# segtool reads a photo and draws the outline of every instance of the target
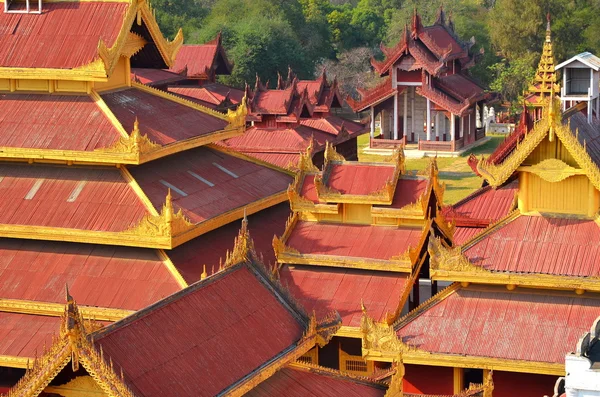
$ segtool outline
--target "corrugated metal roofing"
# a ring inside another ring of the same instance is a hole
[[[449,87],[452,92],[460,95],[460,99],[464,100],[468,100],[469,98],[474,97],[483,93],[484,89],[478,85],[473,81],[466,76],[458,73],[456,74],[440,77],[439,76],[439,80],[444,87]]]
[[[518,191],[518,180],[514,180],[496,189],[490,186],[487,186],[479,189],[464,199],[458,202],[451,207],[447,207],[444,212],[447,219],[454,219],[458,226],[466,225],[470,222],[481,222],[483,227],[506,216],[512,210],[515,203],[515,198]]]
[[[227,128],[228,122],[193,108],[162,97],[157,96],[147,92],[132,88],[130,89],[103,94],[102,97],[110,109],[128,132],[132,131],[137,117],[141,133],[146,134],[150,140],[161,145],[165,145],[184,140],[198,137]]]
[[[170,71],[179,74],[185,71],[188,77],[205,77],[206,75],[212,67],[217,54],[218,46],[216,43],[206,43],[208,44],[196,45],[186,45],[182,46],[178,53],[174,64]]]
[[[0,13],[0,67],[48,68],[69,69],[86,65],[98,58],[98,46],[101,39],[110,48],[114,43],[122,27],[124,15],[130,4],[125,2],[90,1],[92,2],[43,2],[43,14],[26,14]]]
[[[203,271],[203,265],[206,265],[206,270],[209,275],[213,273],[213,269],[218,270],[220,259],[225,260],[226,252],[233,250],[234,240],[238,235],[241,225],[240,221],[235,221],[196,238],[172,250],[168,251],[168,255],[180,273],[189,284],[198,281]],[[289,203],[285,202],[248,216],[249,230],[257,253],[263,256],[263,261],[267,266],[274,265],[276,261],[272,245],[273,236],[283,234],[287,220],[290,214]]]
[[[292,179],[289,175],[208,148],[200,147],[157,160],[131,169],[131,173],[156,208],[161,209],[169,188],[162,181],[166,182],[186,194],[185,197],[176,191],[172,191],[174,208],[179,209],[194,223],[199,223],[234,209],[243,207],[255,202],[286,190]],[[215,186],[209,186],[205,181],[209,182]]]
[[[482,232],[486,227],[463,227],[457,226],[454,233],[453,237],[453,241],[454,245],[458,246],[464,244],[473,238],[477,234]]]
[[[56,317],[20,314],[16,313],[0,312],[0,355],[6,356],[23,357],[31,357],[42,356],[44,349],[44,345],[48,347],[52,345],[52,338],[57,335],[60,330],[61,317]],[[61,290],[64,290],[64,285]]]
[[[0,164],[0,224],[42,226],[116,232],[126,230],[138,224],[147,212],[144,205],[117,169],[81,168],[63,166]],[[76,188],[81,190],[73,201],[69,200]],[[81,181],[85,181],[85,185],[81,188]]]
[[[247,152],[241,151],[250,157],[257,159],[284,169],[290,169],[296,166],[298,163],[300,155],[297,153],[274,153],[266,152],[268,153],[254,152]]]
[[[387,182],[392,181],[396,167],[392,165],[388,166],[380,166],[365,165],[358,163],[345,163],[341,164],[334,164],[330,166],[330,173],[326,182],[327,186],[338,191],[342,194],[357,195],[366,195],[381,191],[385,186]]]
[[[136,394],[148,397],[159,397],[213,396],[245,377],[298,342],[306,329],[273,292],[246,266],[241,266],[224,274],[212,276],[168,301],[139,313],[135,319],[95,338],[95,344],[102,347],[106,357],[111,357],[117,368],[122,368],[128,383]]]
[[[256,92],[252,102],[252,113],[257,114],[264,114],[287,115],[291,104],[294,93],[294,89],[292,86],[282,90],[274,90],[258,91]]]
[[[131,68],[131,76],[132,80],[136,79],[142,84],[153,85],[157,85],[173,83],[182,81],[186,80],[186,76],[170,72],[167,70],[162,69],[140,68]]]
[[[244,134],[227,140],[221,143],[224,146],[234,148],[235,150],[247,152],[260,152],[265,153],[269,152],[282,153],[292,153],[296,154],[306,150],[310,142],[312,136],[319,145],[323,145],[332,138],[330,134],[304,126],[298,126],[294,128],[260,128],[254,127],[248,128]]]
[[[597,293],[578,296],[574,293],[525,290],[508,291],[505,287],[472,287],[462,288],[432,306],[407,323],[401,323],[397,333],[404,342],[429,352],[517,360],[554,363],[564,363],[565,354],[572,351],[579,338],[588,331],[600,311],[600,297]]]
[[[595,277],[600,275],[600,228],[594,220],[588,220],[568,218],[549,218],[541,216],[521,216],[496,229],[474,244],[465,248],[464,253],[474,264],[493,271],[523,273],[536,273],[583,277]]]
[[[82,305],[135,310],[141,309],[181,289],[170,272],[159,258],[155,250],[70,243],[34,241],[13,239],[0,239],[0,293],[2,298],[56,303],[64,304],[64,286],[68,285],[71,293],[77,297],[78,304]]]
[[[356,122],[338,117],[339,116],[329,116],[324,118],[317,118],[303,119],[299,122],[305,126],[337,136],[344,127],[350,135],[359,135],[368,131],[366,126]]]
[[[378,205],[375,207],[392,208],[402,208],[405,206],[416,202],[426,189],[428,181],[420,178],[416,179],[400,178],[398,181],[391,206],[383,205]]]
[[[316,311],[318,317],[323,316],[335,309],[342,318],[342,325],[346,326],[359,327],[362,315],[361,300],[369,310],[369,315],[379,320],[383,318],[386,313],[394,313],[398,307],[402,293],[407,284],[408,274],[387,272],[315,266],[293,266],[285,265],[280,271],[280,276],[283,284],[287,286],[294,297],[299,300],[308,312]]]
[[[33,94],[0,94],[0,147],[88,151],[111,146],[120,138],[120,134],[92,99],[88,96]]]
[[[331,375],[324,373],[318,373],[310,371],[310,369],[304,370],[292,368],[283,368],[253,389],[244,396],[249,397],[277,397],[281,396],[294,397],[321,396],[370,397],[384,397],[386,390],[385,386],[374,384],[369,384],[365,381],[361,381],[341,375]]]
[[[319,200],[318,196],[314,182],[315,175],[305,175],[302,182],[302,186],[300,190],[300,194],[302,197],[311,201],[318,204]]]
[[[600,117],[593,118],[592,124],[588,123],[587,116],[581,112],[575,112],[569,119],[569,125],[573,134],[577,137],[581,145],[584,146],[589,156],[596,165],[600,167]]]
[[[422,235],[422,230],[418,228],[378,226],[369,225],[333,224],[298,221],[287,241],[287,245],[303,254],[325,255],[362,258],[369,258],[386,260],[406,252],[409,246],[415,248],[418,244]]]
[[[424,27],[421,34],[419,34],[419,38],[427,47],[432,53],[441,58],[444,55],[437,52],[440,50],[444,51],[451,47],[450,55],[463,53],[464,51],[461,45],[449,33],[444,26],[438,25],[432,25],[434,26]]]

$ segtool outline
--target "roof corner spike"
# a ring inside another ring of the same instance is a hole
[[[549,12],[547,14],[547,19],[546,38],[546,42],[551,42],[551,16]]]
[[[208,275],[206,269],[206,264],[203,265],[203,270],[201,274],[201,278],[199,279],[204,280]]]

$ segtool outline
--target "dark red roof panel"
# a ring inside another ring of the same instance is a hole
[[[197,103],[207,105],[205,104],[219,105],[228,97],[232,104],[236,104],[240,103],[243,97],[244,93],[243,91],[217,83],[208,83],[201,86],[174,86],[168,87],[168,91],[184,97]]]
[[[213,269],[218,270],[220,259],[225,260],[226,252],[232,249],[241,226],[241,222],[232,222],[192,240],[168,252],[169,257],[187,282],[191,283],[198,281],[203,271],[203,265],[207,266],[207,273],[211,274]],[[273,236],[283,234],[287,220],[290,214],[289,203],[285,202],[248,216],[249,228],[257,253],[262,254],[265,265],[274,265],[276,261],[272,245]]]
[[[86,65],[98,58],[98,45],[102,39],[108,48],[113,46],[123,24],[123,17],[130,3],[120,2],[91,1],[93,2],[43,2],[43,14],[26,14],[0,13],[0,67],[47,68],[70,69]]]
[[[102,346],[105,356],[110,357],[123,372],[134,393],[148,397],[158,397],[215,396],[296,344],[302,337],[305,327],[287,308],[280,299],[248,266],[244,265],[208,278],[171,298],[139,313],[133,318],[97,337],[96,344]]]
[[[292,179],[289,175],[230,155],[203,147],[200,147],[145,164],[131,169],[131,173],[154,205],[159,211],[162,206],[169,189],[171,189],[175,210],[181,208],[186,216],[194,223],[199,223],[234,209],[240,208],[286,190]]]
[[[461,74],[454,74],[452,75],[444,76],[439,78],[439,82],[441,82],[442,86],[448,88],[452,94],[453,93],[460,95],[460,99],[467,99],[481,95],[485,90],[467,77]]]
[[[342,194],[355,195],[367,195],[378,192],[385,188],[386,183],[392,181],[396,169],[394,165],[386,166],[379,166],[365,165],[358,163],[345,163],[341,164],[334,164],[331,166],[329,176],[326,182],[327,186],[338,191]]]
[[[126,131],[132,131],[136,117],[138,120],[141,133],[146,134],[151,141],[161,145],[166,145],[188,139],[195,138],[225,129],[229,125],[226,121],[193,108],[138,89],[127,89],[119,91],[103,94],[102,97],[110,109],[122,124]]]
[[[453,238],[453,242],[456,246],[465,244],[470,240],[476,235],[486,229],[483,227],[465,227],[457,226],[454,233]]]
[[[595,277],[600,276],[600,228],[594,220],[588,220],[568,218],[552,218],[540,216],[521,216],[494,230],[472,245],[467,246],[464,253],[474,264],[493,271],[523,273],[535,273],[582,277]]]
[[[33,94],[0,94],[0,147],[88,151],[111,146],[120,138],[120,134],[101,110],[89,96]]]
[[[217,43],[209,43],[211,44],[193,45],[186,45],[182,46],[178,53],[174,64],[170,71],[179,74],[185,71],[188,77],[193,78],[199,78],[197,77],[207,78],[207,75],[212,67],[219,47],[218,47]]]
[[[311,201],[318,204],[319,200],[315,184],[314,183],[315,175],[305,175],[302,182],[302,186],[300,190],[300,194],[302,197]]]
[[[449,55],[461,54],[464,50],[446,29],[444,26],[436,25],[423,28],[422,32],[419,36],[419,38],[436,56],[441,57],[443,54],[439,51],[446,51],[451,48]]]
[[[5,164],[0,164],[0,192],[2,196],[0,203],[0,224],[26,225],[117,232],[126,230],[138,224],[147,211],[144,205],[130,186],[123,178],[119,170],[108,168],[82,168],[61,166]]]
[[[253,158],[270,164],[284,169],[291,169],[297,165],[299,160],[300,155],[292,153],[274,153],[266,152],[268,153],[256,152],[245,152],[241,151],[246,155]]]
[[[417,179],[400,178],[398,181],[391,206],[393,208],[402,208],[405,206],[416,202],[423,193],[427,187],[427,180],[419,178]],[[390,207],[388,206],[378,205],[377,207]]]
[[[49,348],[52,344],[52,337],[58,335],[60,330],[61,318],[56,317],[21,314],[16,313],[0,312],[0,355],[4,356],[23,357],[31,357],[41,356],[44,351],[44,345]],[[64,294],[64,285],[60,287]]]
[[[275,129],[251,127],[242,135],[227,140],[221,143],[223,145],[239,151],[264,153],[268,152],[279,153],[292,153],[296,154],[306,151],[312,136],[318,145],[323,145],[332,138],[330,134],[301,125],[294,128],[273,128]]]
[[[295,249],[303,254],[324,255],[388,260],[407,251],[409,247],[416,248],[422,236],[422,230],[418,228],[396,227],[365,225],[337,224],[298,221],[286,243],[290,247]],[[390,244],[391,240],[395,243]]]
[[[173,73],[163,69],[137,68],[131,68],[131,76],[132,80],[136,79],[142,84],[146,84],[151,86],[156,85],[161,85],[178,82],[186,80],[186,77],[179,74]]]
[[[339,375],[331,375],[324,373],[313,372],[309,369],[297,369],[288,367],[280,370],[246,394],[245,397],[277,397],[281,396],[294,397],[319,396],[371,397],[383,397],[386,391],[386,387],[359,381]]]
[[[570,293],[518,290],[510,292],[504,287],[473,287],[460,289],[432,306],[407,323],[401,323],[397,333],[404,342],[429,352],[504,359],[554,363],[564,363],[566,353],[572,351],[579,338],[589,330],[589,326],[598,316],[600,309],[600,296],[596,294],[587,294],[583,297]]]
[[[159,258],[155,250],[83,244],[50,242],[10,239],[0,239],[0,289],[2,298],[56,303],[63,304],[65,300],[64,286],[68,285],[71,293],[76,297],[80,305],[105,307],[132,310],[139,310],[181,289],[170,272]]]
[[[408,275],[398,273],[314,266],[291,266],[285,265],[280,272],[280,276],[284,285],[288,286],[294,297],[299,300],[308,312],[316,311],[317,317],[325,315],[333,310],[337,311],[342,318],[342,326],[359,327],[362,314],[361,305],[361,300],[369,311],[369,315],[378,320],[384,318],[386,313],[394,313],[398,307],[400,299],[408,280]]]

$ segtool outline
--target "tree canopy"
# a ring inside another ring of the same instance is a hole
[[[326,66],[336,71],[341,78],[368,83],[374,79],[356,77],[353,73],[368,73],[368,58],[372,55],[379,56],[379,44],[394,45],[399,39],[403,28],[416,8],[426,25],[435,20],[440,3],[427,0],[154,0],[158,22],[166,35],[173,36],[181,26],[184,30],[187,43],[200,43],[210,40],[221,30],[228,54],[235,64],[234,75],[225,78],[227,83],[238,86],[253,82],[257,73],[263,81],[275,81],[278,72],[285,72],[290,65],[300,77],[309,78]],[[543,42],[547,12],[551,14],[556,60],[560,61],[583,51],[600,52],[600,25],[597,17],[600,13],[600,3],[596,0],[443,0],[446,12],[452,15],[458,35],[464,40],[476,39],[474,50],[484,49],[484,56],[481,62],[470,71],[475,77],[499,91],[509,100],[517,102],[538,62]],[[357,55],[368,57],[361,63],[356,59]]]

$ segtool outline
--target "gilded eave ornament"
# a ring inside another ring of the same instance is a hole
[[[53,340],[51,347],[40,357],[35,359],[31,365],[28,364],[25,374],[3,397],[35,397],[41,394],[50,383],[67,365],[71,361],[73,371],[78,371],[80,363],[103,392],[112,397],[135,397],[125,383],[122,371],[118,376],[111,361],[107,364],[101,349],[99,353],[87,334],[83,319],[73,298],[69,293],[67,287],[65,311],[62,317],[59,338]]]
[[[230,128],[244,129],[246,125],[246,117],[248,112],[247,105],[247,98],[245,94],[243,99],[235,110],[227,109],[227,120],[228,118]]]
[[[111,146],[107,148],[96,149],[97,151],[102,152],[120,153],[134,155],[139,162],[140,155],[148,153],[161,147],[160,145],[153,142],[146,135],[141,133],[139,129],[139,122],[136,116],[133,129],[128,137],[122,137]]]

